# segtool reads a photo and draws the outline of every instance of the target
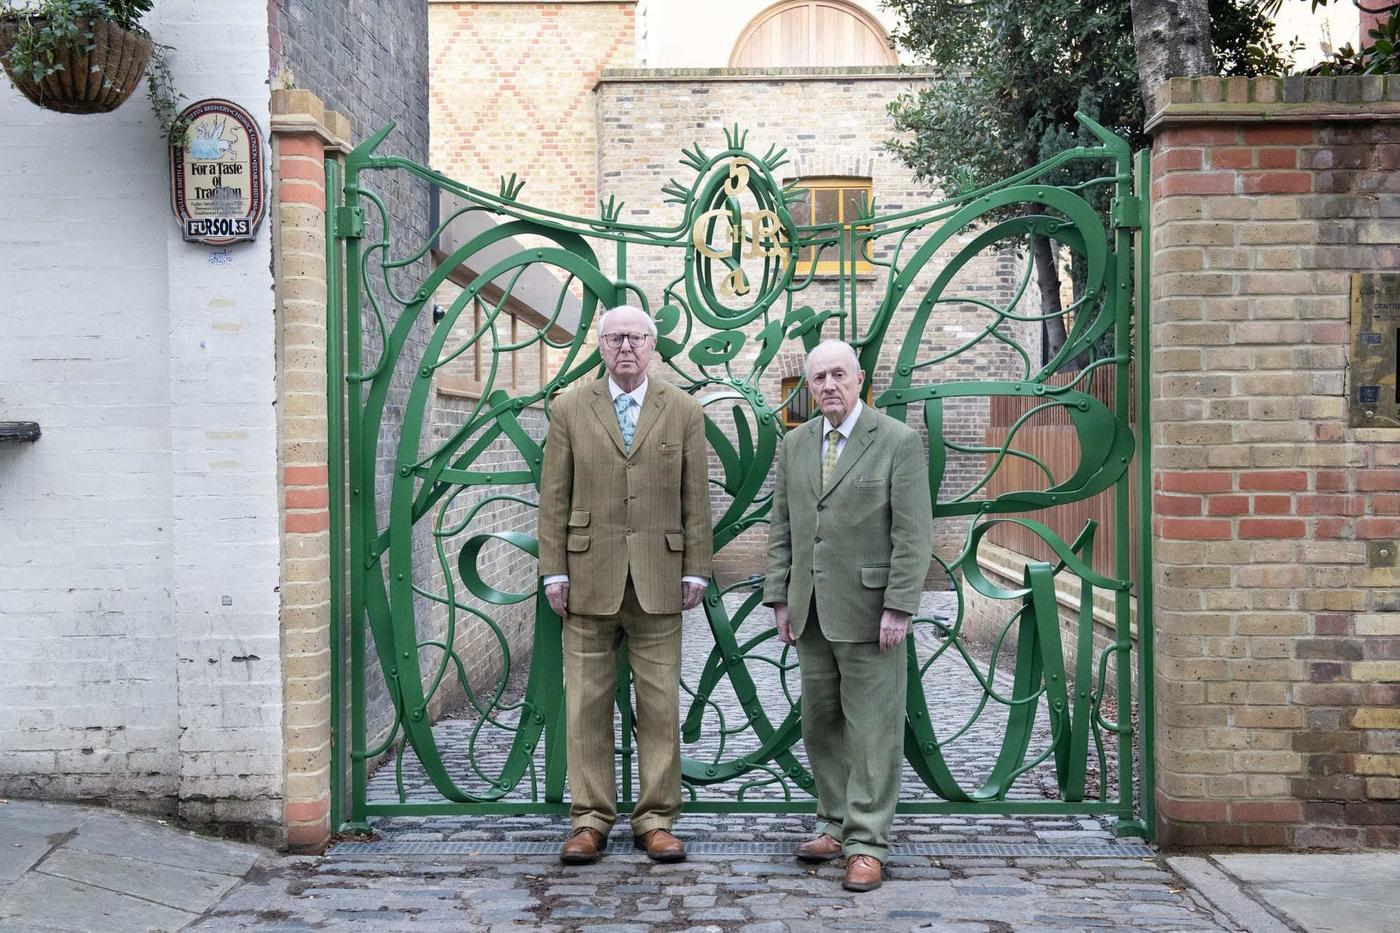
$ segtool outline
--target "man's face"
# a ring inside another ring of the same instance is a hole
[[[616,380],[629,381],[640,376],[646,372],[655,350],[655,340],[646,322],[646,317],[639,311],[624,309],[609,313],[600,334],[599,347],[605,367],[610,375]],[[609,336],[615,338],[626,334],[619,347],[609,346]],[[643,337],[640,347],[633,345],[638,335]]]
[[[834,426],[839,425],[849,414],[855,405],[864,376],[845,351],[839,348],[818,349],[811,358],[807,375],[808,385],[828,422]]]

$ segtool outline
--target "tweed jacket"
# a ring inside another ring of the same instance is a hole
[[[831,642],[868,642],[878,640],[880,618],[884,607],[916,614],[932,555],[932,511],[926,459],[922,443],[914,430],[866,405],[838,458],[828,489],[821,489],[821,454],[826,418],[815,417],[784,436],[777,473],[767,551],[764,603],[788,603],[794,635],[802,634],[815,598],[823,634]]]
[[[538,523],[539,575],[569,574],[569,612],[582,615],[612,615],[619,611],[629,573],[642,608],[648,613],[669,614],[681,612],[683,575],[711,577],[712,541],[704,417],[700,405],[685,392],[657,378],[650,377],[630,451],[625,449],[606,378],[577,385],[554,400],[544,453]]]

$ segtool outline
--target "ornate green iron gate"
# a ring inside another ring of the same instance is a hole
[[[563,387],[601,371],[590,330],[600,310],[627,300],[654,312],[669,378],[734,415],[730,430],[707,416],[707,435],[722,468],[712,480],[727,501],[713,528],[717,555],[749,528],[763,529],[771,504],[768,483],[788,397],[762,389],[764,374],[783,350],[806,350],[827,335],[852,341],[871,380],[882,351],[898,351],[872,403],[897,419],[921,416],[928,437],[936,522],[964,516],[969,528],[960,554],[942,564],[956,584],[957,617],[916,619],[926,638],[910,640],[905,756],[929,794],[901,802],[901,812],[1074,813],[1116,815],[1120,834],[1152,835],[1152,687],[1149,535],[1131,549],[1130,526],[1150,527],[1148,494],[1130,515],[1130,482],[1149,491],[1146,449],[1134,453],[1133,426],[1147,430],[1146,255],[1133,242],[1144,235],[1147,156],[1081,115],[1099,145],[1070,149],[1015,177],[924,207],[881,215],[866,203],[854,225],[795,225],[779,174],[784,152],[750,153],[737,126],[720,152],[686,149],[681,160],[695,180],[662,188],[683,215],[671,228],[625,223],[611,198],[596,217],[567,216],[523,204],[514,176],[493,193],[468,187],[403,159],[374,155],[390,126],[350,153],[343,167],[327,165],[330,386],[332,497],[333,605],[335,744],[332,789],[337,822],[359,827],[376,814],[565,812],[560,622],[537,589],[507,593],[487,583],[482,552],[509,546],[534,558],[537,543],[527,532],[472,526],[487,503],[535,504],[542,454],[522,419]],[[767,625],[750,622],[761,594],[751,579],[722,588],[712,581],[704,605],[713,644],[689,693],[682,740],[697,742],[724,683],[741,721],[719,725],[704,757],[686,757],[683,777],[691,790],[741,780],[736,800],[693,800],[690,810],[806,810],[812,782],[797,753],[800,707],[787,689],[794,662]],[[1042,366],[1025,344],[1046,316],[1021,307],[1031,267],[1003,304],[948,291],[950,281],[974,258],[1032,237],[1047,237],[1084,270],[1081,295],[1062,312],[1068,339]],[[407,176],[441,187],[465,205],[420,244],[394,244],[382,191]],[[443,437],[424,430],[435,379],[451,362],[490,338],[480,401]],[[1001,637],[1018,639],[1010,678],[974,658],[959,640],[965,587],[1008,607]],[[946,406],[998,395],[1029,400],[1001,445],[959,444],[943,430]],[[1055,559],[1029,562],[1019,587],[998,586],[978,569],[977,550],[990,530],[1013,525],[1046,543]],[[1094,570],[1092,521],[1069,541],[1026,512],[1060,508],[1107,491],[1112,503],[1112,572]],[[509,295],[528,271],[544,267],[562,281],[551,321],[512,343],[499,328]],[[1049,410],[1067,414],[1079,449],[1078,467],[1064,477],[1016,445],[1020,425]],[[972,788],[960,785],[943,751],[990,708],[1006,716],[994,762]],[[944,724],[922,675],[942,655],[961,659],[979,684],[980,699],[965,722]],[[466,616],[489,626],[505,666],[493,690],[474,690],[455,640]],[[533,642],[523,696],[508,694],[511,654],[494,614],[533,604]],[[407,290],[402,282],[454,218],[483,211],[496,220]],[[939,381],[938,371],[984,344],[1010,347],[1015,370],[1002,381]],[[497,384],[496,357],[528,345],[554,357],[538,390],[514,394]],[[679,274],[654,296],[627,279],[628,247],[666,247],[679,253]],[[448,678],[457,680],[471,703],[469,731],[447,749],[433,729],[430,703]],[[932,350],[925,334],[950,303],[982,311],[986,324],[956,345]],[[1076,580],[1080,598],[1075,663],[1066,669],[1055,580]],[[815,309],[802,302],[818,258],[835,258],[844,271],[834,307]],[[986,475],[968,489],[940,496],[950,453],[984,457]],[[1012,461],[1032,464],[1044,480],[1038,487],[985,494],[990,476]],[[368,800],[368,764],[392,753],[399,778],[396,801]],[[453,270],[471,260],[485,266],[443,313],[432,314],[434,298]],[[1054,771],[1055,799],[1016,799],[1016,779],[1042,764]],[[883,296],[868,313],[857,309],[856,260],[883,278]],[[1094,591],[1113,594],[1107,645],[1095,649]],[[392,707],[388,729],[368,734],[369,687]],[[434,800],[408,799],[401,777],[408,754]],[[441,637],[423,637],[419,623],[428,606],[447,617]],[[624,772],[631,762],[626,682],[620,683]],[[1032,754],[1031,730],[1041,710],[1048,719],[1050,743]],[[550,338],[570,303],[579,316],[571,339]],[[414,553],[432,552],[439,586],[426,586]],[[759,697],[764,679],[782,681],[782,710]],[[1087,389],[1099,374],[1114,376],[1103,400]],[[1117,781],[1109,782],[1105,747],[1118,750]],[[754,743],[741,754],[726,752],[731,735]],[[595,247],[613,250],[612,275],[605,273]],[[1089,180],[1056,185],[1069,169]],[[1118,700],[1112,719],[1103,702],[1110,691]],[[1136,648],[1129,595],[1137,596]],[[509,469],[486,453],[509,451]],[[517,237],[534,244],[502,253]]]

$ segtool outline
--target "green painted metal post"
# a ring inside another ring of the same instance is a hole
[[[1120,812],[1115,831],[1121,835],[1135,834],[1134,779],[1133,758],[1135,742],[1131,733],[1133,696],[1132,685],[1132,645],[1130,593],[1125,589],[1115,593],[1115,643],[1117,650],[1114,659],[1116,677],[1118,770]],[[1115,251],[1112,301],[1114,308],[1114,347],[1117,358],[1114,408],[1125,420],[1132,409],[1131,376],[1131,324],[1132,274],[1131,251],[1135,226],[1122,216],[1114,218]],[[1121,579],[1129,579],[1132,567],[1131,541],[1127,532],[1130,513],[1129,484],[1126,478],[1115,485],[1114,496],[1115,523],[1121,532],[1115,536],[1115,573]],[[1115,198],[1128,214],[1135,213],[1139,202],[1134,187],[1131,154],[1125,142],[1116,153]]]
[[[324,164],[325,178],[326,318],[327,410],[327,463],[330,523],[329,532],[329,567],[330,589],[328,632],[331,669],[330,699],[331,709],[330,828],[338,832],[345,814],[343,785],[347,759],[345,743],[346,726],[342,690],[344,663],[343,623],[345,576],[345,476],[344,397],[345,387],[343,329],[340,288],[341,259],[336,226],[336,211],[340,204],[340,175],[338,163],[328,158]]]
[[[1139,535],[1137,619],[1139,700],[1140,706],[1139,759],[1141,770],[1141,814],[1148,840],[1156,838],[1155,751],[1154,615],[1153,532],[1153,483],[1151,413],[1151,260],[1152,256],[1150,187],[1151,181],[1151,150],[1145,149],[1136,154],[1136,186],[1143,203],[1142,224],[1138,237],[1136,294],[1134,326],[1136,341],[1137,384],[1136,389],[1138,448]]]
[[[366,610],[365,574],[369,543],[374,539],[373,526],[367,523],[363,500],[373,481],[374,444],[371,440],[367,456],[363,415],[361,374],[363,365],[362,334],[360,231],[344,229],[347,215],[358,208],[360,164],[354,152],[347,161],[341,207],[336,210],[337,238],[342,241],[345,260],[346,405],[347,433],[351,457],[349,463],[350,511],[350,601],[349,628],[351,788],[351,810],[344,831],[368,832],[367,812],[368,764],[366,757],[365,638]]]

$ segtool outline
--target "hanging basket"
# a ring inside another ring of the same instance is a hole
[[[93,34],[89,48],[80,45],[58,60],[62,69],[37,82],[12,67],[8,54],[13,47],[21,25],[16,19],[0,19],[0,57],[11,80],[24,96],[40,107],[61,113],[89,114],[110,112],[120,106],[136,89],[154,50],[153,39],[143,31],[125,29],[106,19],[78,21],[79,32]]]

